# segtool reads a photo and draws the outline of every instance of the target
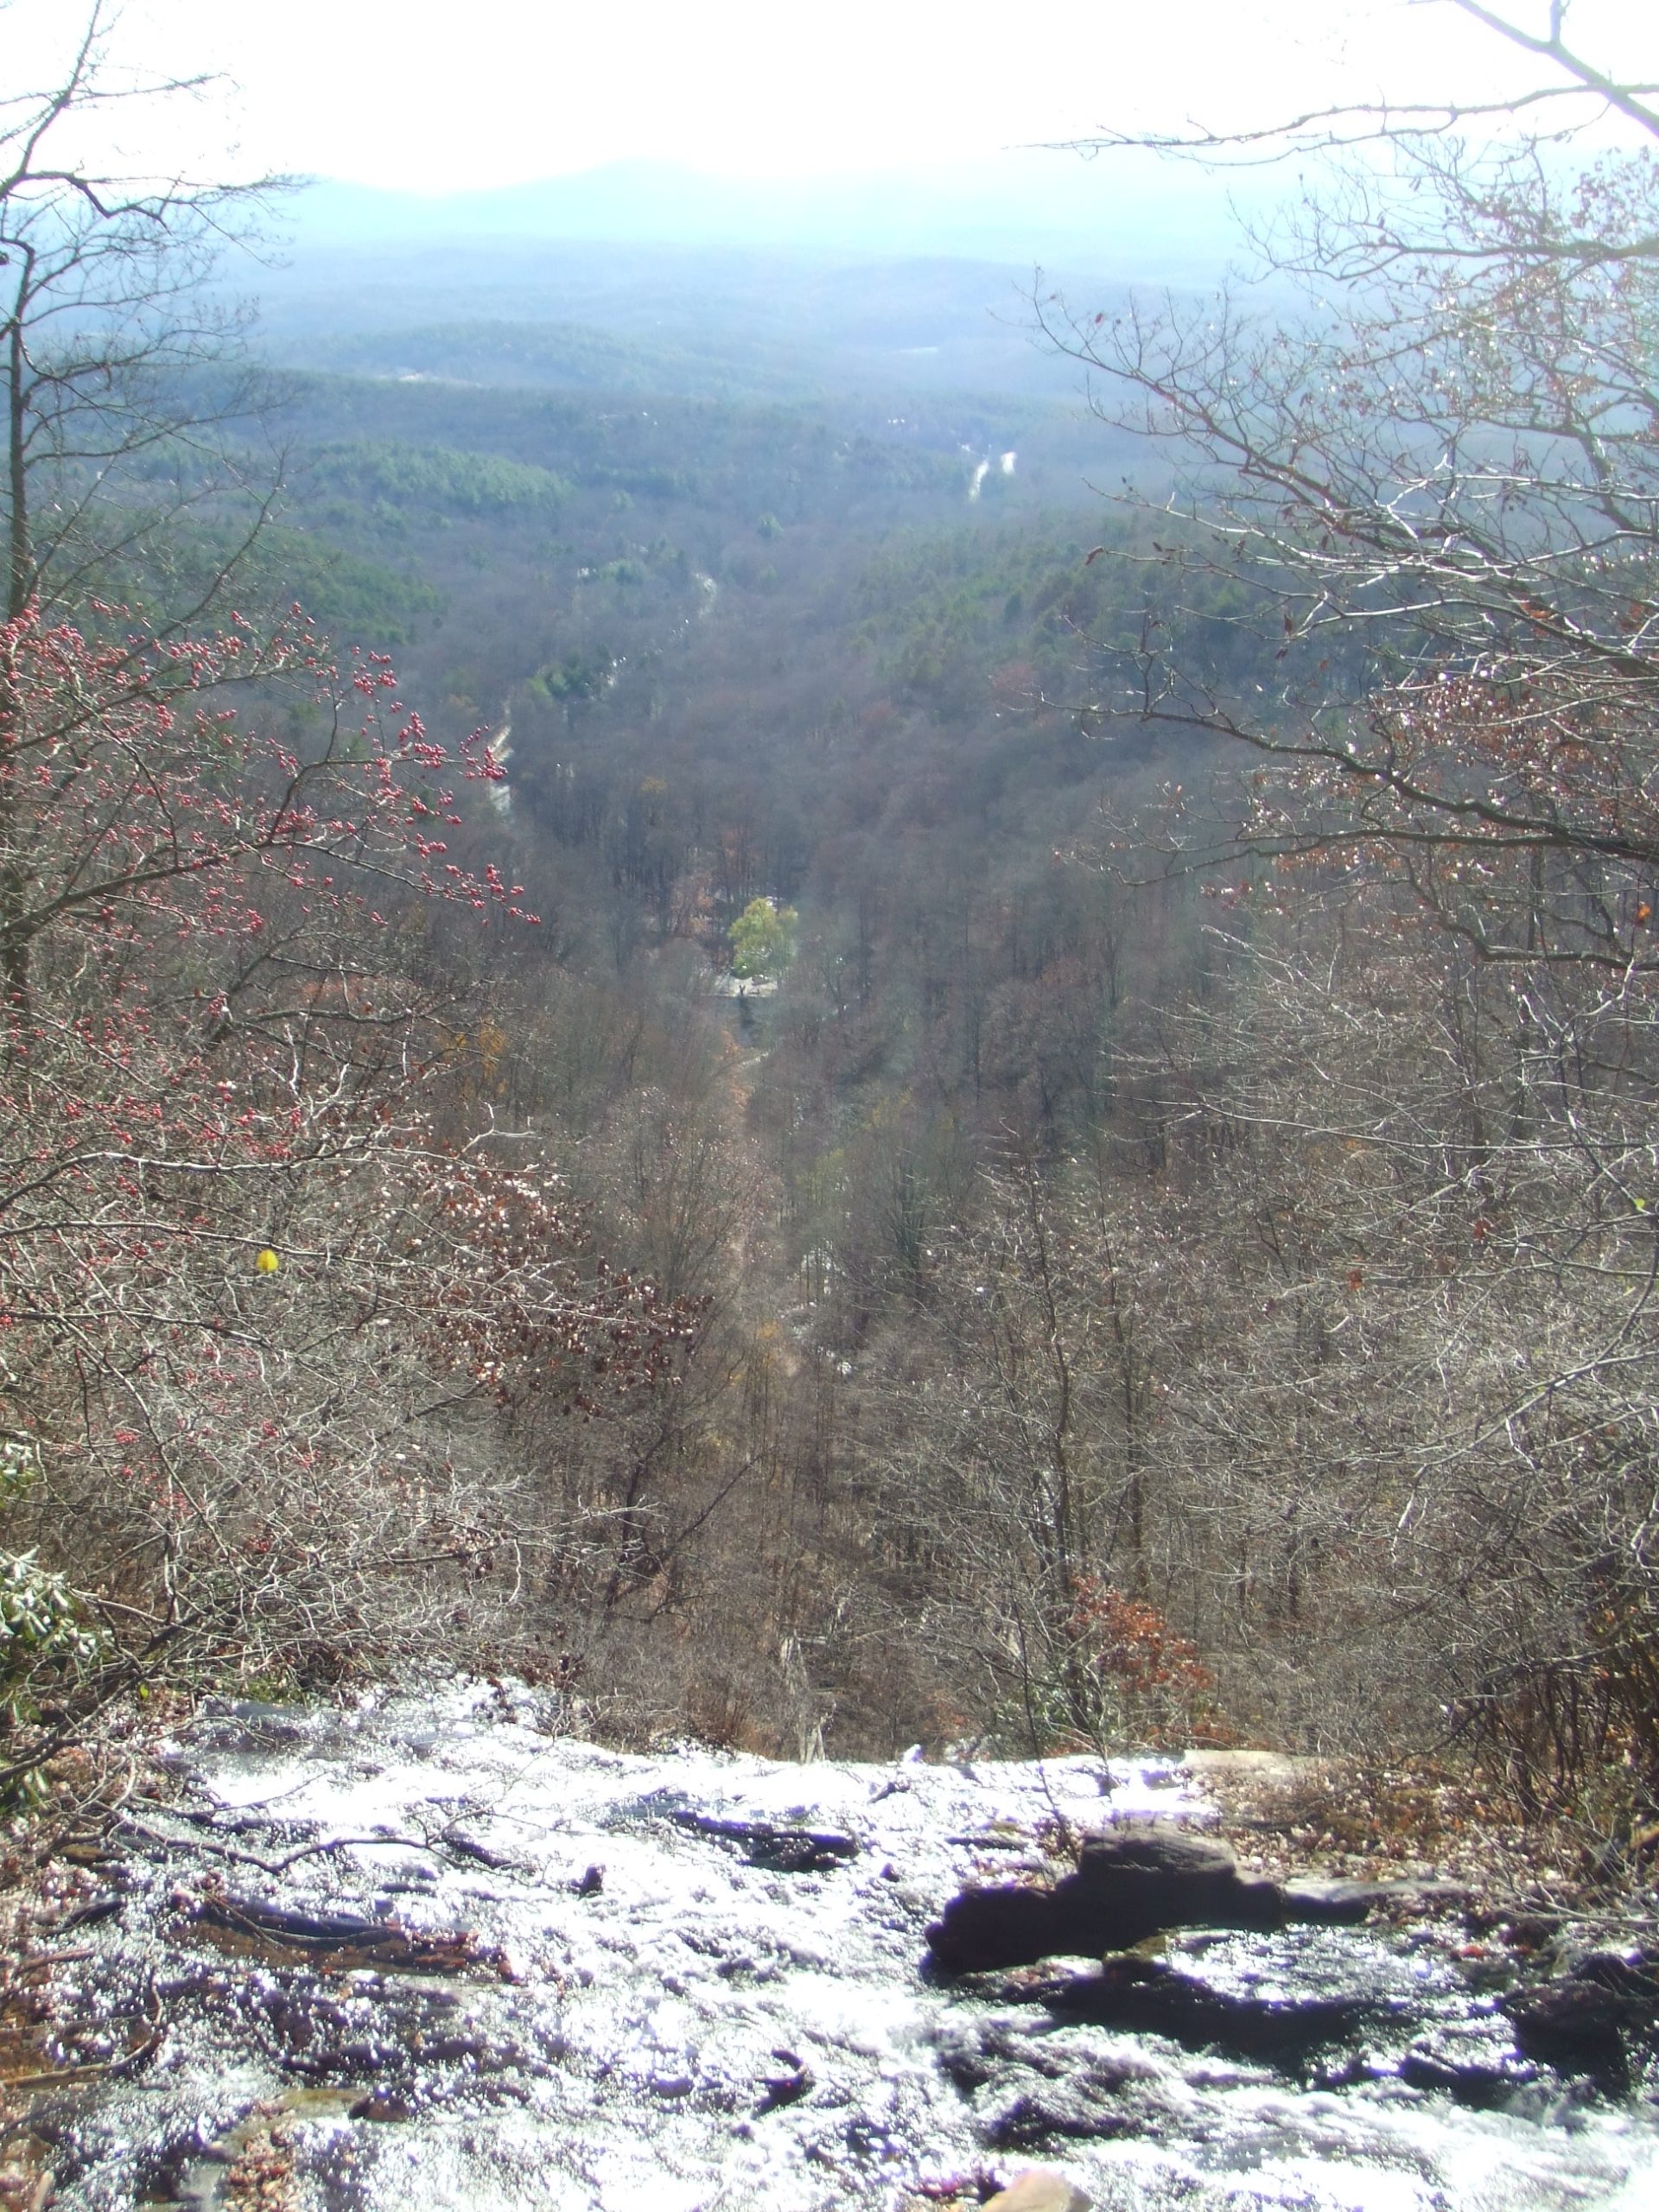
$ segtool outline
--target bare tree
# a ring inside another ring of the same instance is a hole
[[[1252,785],[1240,841],[1251,850],[1290,857],[1366,846],[1452,920],[1503,950],[1517,928],[1528,955],[1646,965],[1645,912],[1659,844],[1650,730],[1659,692],[1659,496],[1649,329],[1659,292],[1659,257],[1635,249],[1659,223],[1659,170],[1646,155],[1623,159],[1561,187],[1534,148],[1476,167],[1453,149],[1413,159],[1413,186],[1433,199],[1445,257],[1393,224],[1388,186],[1351,177],[1337,200],[1293,219],[1275,264],[1304,289],[1301,314],[1252,316],[1231,301],[1187,312],[1170,305],[1048,327],[1098,376],[1101,410],[1181,450],[1187,474],[1161,536],[1140,559],[1243,583],[1281,674],[1270,694],[1225,695],[1185,656],[1179,622],[1148,628],[1119,659],[1103,709],[1240,740],[1287,773]],[[1459,892],[1471,866],[1513,887],[1505,931]],[[1602,241],[1593,258],[1552,250],[1578,229]]]
[[[1141,557],[1175,578],[1224,579],[1274,657],[1271,686],[1227,688],[1192,652],[1166,601],[1103,674],[1101,709],[1230,742],[1217,816],[1196,807],[1170,823],[1179,861],[1223,860],[1241,944],[1224,1009],[1233,1041],[1192,1058],[1191,1108],[1281,1188],[1241,1216],[1214,1184],[1224,1232],[1211,1280],[1270,1285],[1170,1383],[1191,1468],[1209,1463],[1220,1529],[1287,1516],[1286,1618],[1395,1624],[1421,1714],[1438,1702],[1506,1751],[1535,1800],[1554,1776],[1574,1789],[1599,1761],[1652,1796],[1659,1766],[1644,1701],[1659,1596],[1659,1523],[1648,1470],[1654,1363],[1650,1166],[1659,1113],[1653,927],[1659,884],[1659,407],[1652,339],[1659,303],[1659,117],[1650,84],[1580,54],[1560,4],[1530,25],[1519,10],[1449,0],[1546,72],[1535,91],[1479,106],[1338,107],[1292,118],[1279,134],[1202,131],[1161,143],[1205,157],[1351,149],[1316,189],[1254,238],[1269,289],[1190,308],[1170,300],[1090,317],[1041,303],[1049,334],[1090,370],[1102,412],[1174,448],[1183,478]],[[1620,131],[1596,158],[1569,135],[1597,110]]]
[[[93,0],[71,54],[54,83],[0,98],[0,410],[3,410],[4,463],[0,480],[7,617],[43,595],[71,605],[115,563],[153,551],[170,515],[248,489],[223,433],[255,410],[258,378],[239,356],[240,315],[208,289],[226,247],[249,235],[276,182],[205,182],[185,174],[137,175],[89,163],[75,134],[104,130],[129,109],[186,101],[208,86],[207,79],[118,77],[109,52],[118,16],[111,0]],[[269,486],[253,499],[257,518]]]
[[[1401,101],[1361,100],[1328,104],[1252,127],[1230,127],[1223,121],[1192,124],[1179,130],[1135,134],[1108,130],[1075,143],[1081,151],[1132,145],[1234,164],[1270,162],[1382,141],[1401,144],[1467,133],[1471,128],[1518,121],[1534,133],[1576,134],[1593,118],[1616,115],[1644,132],[1659,132],[1659,84],[1592,54],[1573,35],[1573,0],[1531,0],[1531,4],[1486,5],[1484,0],[1410,0],[1417,7],[1457,10],[1540,67],[1531,84],[1489,97],[1430,96]]]

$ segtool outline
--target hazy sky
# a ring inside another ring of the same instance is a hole
[[[893,168],[1082,134],[1099,126],[1229,118],[1387,89],[1397,97],[1516,82],[1524,65],[1442,0],[1032,0],[978,10],[959,0],[842,0],[833,8],[774,0],[127,0],[112,45],[120,58],[161,71],[221,70],[239,87],[168,124],[167,149],[176,156],[194,137],[213,167],[233,136],[246,165],[439,192],[531,180],[625,158],[658,156],[729,173],[758,175]],[[1659,6],[1655,0],[1573,0],[1569,19],[1580,45],[1613,67],[1659,76]],[[0,81],[10,90],[44,79],[79,12],[73,0],[12,0],[0,8]],[[1541,26],[1547,0],[1506,0]]]

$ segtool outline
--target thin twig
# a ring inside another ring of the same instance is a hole
[[[423,1839],[378,1836],[342,1837],[301,1847],[276,1860],[200,1838],[170,1834],[130,1815],[123,1815],[116,1825],[137,1832],[168,1847],[204,1853],[252,1867],[275,1878],[308,1858],[328,1854],[349,1848],[406,1848],[429,1853],[435,1847]]]

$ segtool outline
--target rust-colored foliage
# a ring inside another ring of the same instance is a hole
[[[1068,1668],[1090,1702],[1098,1701],[1108,1725],[1115,1713],[1131,1733],[1157,1738],[1178,1731],[1189,1736],[1213,1734],[1213,1724],[1206,1720],[1217,1684],[1193,1643],[1175,1631],[1164,1613],[1154,1604],[1130,1596],[1098,1577],[1085,1573],[1075,1577],[1065,1629]]]

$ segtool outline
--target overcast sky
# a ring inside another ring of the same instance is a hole
[[[793,175],[912,167],[1117,127],[1269,116],[1289,107],[1388,91],[1395,98],[1497,88],[1536,73],[1443,0],[1031,0],[976,10],[963,0],[841,0],[833,9],[751,0],[127,0],[112,46],[120,59],[161,72],[224,71],[238,87],[168,125],[167,150],[176,157],[196,137],[204,164],[222,167],[227,135],[239,143],[242,165],[437,192],[528,181],[626,158],[664,157],[728,174]],[[1659,76],[1659,0],[1573,0],[1569,20],[1580,46],[1615,69]],[[73,0],[11,0],[0,10],[0,81],[12,91],[46,81],[79,13]],[[1542,26],[1547,0],[1506,0]]]

